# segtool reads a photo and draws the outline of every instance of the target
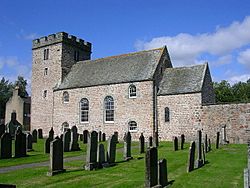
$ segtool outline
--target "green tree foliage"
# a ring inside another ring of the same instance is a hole
[[[229,82],[224,80],[219,83],[215,82],[214,84],[214,88],[216,96],[216,102],[250,102],[250,79],[246,81],[248,82],[238,82],[231,86]]]
[[[14,87],[18,86],[19,88],[19,96],[23,97],[27,97],[28,95],[27,91],[26,90],[27,84],[27,80],[23,79],[25,78],[21,76],[18,76],[18,77],[14,84]]]
[[[7,101],[8,101],[12,94],[13,87],[12,83],[11,83],[3,77],[0,82],[0,119],[3,119],[5,115],[5,106]]]

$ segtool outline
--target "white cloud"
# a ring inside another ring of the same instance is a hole
[[[161,47],[165,45],[167,46],[174,64],[176,66],[191,64],[197,63],[197,58],[203,53],[207,53],[216,56],[226,56],[219,60],[218,63],[228,62],[230,58],[225,55],[229,54],[234,50],[242,47],[250,43],[250,15],[241,22],[233,22],[230,26],[222,28],[223,27],[217,27],[214,33],[206,33],[193,35],[186,33],[181,33],[175,36],[165,36],[153,38],[151,41],[142,41],[138,40],[135,44],[136,49],[139,50],[149,49]]]
[[[29,33],[31,34],[24,35],[23,38],[27,40],[33,40],[40,37],[39,36],[37,33]]]
[[[232,76],[229,80],[230,83],[233,84],[241,81],[242,82],[246,82],[249,78],[250,80],[250,74],[243,74],[245,75]]]
[[[240,52],[238,58],[237,57],[238,62],[244,65],[245,65],[250,68],[250,49],[246,49],[245,51]]]

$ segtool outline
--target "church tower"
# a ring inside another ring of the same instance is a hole
[[[32,75],[31,98],[31,130],[41,128],[43,129],[46,135],[52,126],[53,118],[53,88],[62,82],[64,78],[70,70],[73,64],[74,64],[78,61],[89,60],[91,56],[91,43],[85,41],[77,38],[64,32],[53,34],[42,38],[33,40],[32,51]]]

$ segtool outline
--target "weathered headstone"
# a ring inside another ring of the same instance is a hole
[[[5,132],[5,125],[4,124],[0,124],[0,139],[1,137]]]
[[[208,140],[208,152],[212,151],[211,150],[211,142],[209,138]]]
[[[197,133],[198,138],[197,143],[197,151],[198,157],[195,164],[196,168],[199,168],[203,166],[202,153],[202,142],[201,144],[202,138],[202,134],[201,130],[198,130]]]
[[[158,185],[161,185],[159,186],[164,187],[168,185],[168,180],[167,167],[167,163],[166,159],[162,159],[158,161]]]
[[[103,144],[99,144],[97,154],[97,158],[98,168],[102,168],[104,163],[106,162],[105,159],[105,149]]]
[[[178,150],[178,138],[177,137],[173,137],[173,150],[176,151]]]
[[[90,135],[88,137],[87,153],[86,157],[86,161],[85,170],[92,170],[96,168],[97,166],[97,156],[98,140],[98,133],[96,131],[92,131]]]
[[[185,135],[183,133],[181,136],[181,150],[185,149],[184,148],[185,139]]]
[[[27,132],[26,137],[27,151],[33,151],[32,142],[33,138],[32,140],[32,136],[29,132],[28,134]]]
[[[45,141],[45,153],[50,153],[50,144],[53,140],[52,141],[50,137],[48,137]]]
[[[116,130],[114,133],[116,141],[116,143],[120,143],[119,142],[118,140],[119,140],[118,136],[118,132]]]
[[[152,147],[153,145],[153,137],[151,135],[149,138],[148,147]]]
[[[52,126],[49,132],[49,136],[50,140],[53,140],[54,138],[54,131]]]
[[[207,154],[208,150],[208,145],[207,134],[205,134],[204,145],[205,151]]]
[[[106,140],[106,134],[104,133],[102,133],[102,141],[105,142]]]
[[[14,137],[16,132],[17,128],[22,126],[21,123],[20,123],[16,120],[16,116],[17,116],[16,112],[12,112],[11,115],[11,119],[6,125],[7,132],[8,132],[10,133],[12,137]]]
[[[85,145],[88,141],[88,138],[89,134],[88,130],[84,130],[83,133],[83,142]]]
[[[63,136],[63,144],[64,152],[69,152],[70,151],[70,147],[71,135],[70,129],[67,129]]]
[[[190,144],[189,151],[188,164],[187,168],[187,172],[190,172],[194,170],[195,155],[195,143],[193,140]]]
[[[217,132],[216,143],[216,149],[220,148],[219,147],[219,142],[220,132]]]
[[[37,130],[35,128],[32,132],[32,141],[33,143],[37,143]]]
[[[42,129],[38,129],[38,137],[39,139],[43,139],[43,133]]]
[[[151,148],[147,148],[146,154],[145,165],[146,163],[145,180],[145,187],[148,188],[155,186],[158,184],[158,161],[157,148],[153,147],[149,147]]]
[[[71,136],[70,147],[70,151],[79,151],[80,149],[78,142],[78,137],[77,128],[76,126],[72,126],[71,131]]]
[[[98,133],[98,142],[102,142],[102,132],[100,130]]]
[[[145,153],[145,139],[143,135],[143,134],[142,132],[139,138],[139,153]]]
[[[244,171],[244,188],[249,188],[250,186],[250,174],[249,170],[250,172],[249,168],[245,168]]]
[[[50,160],[49,173],[48,171],[47,175],[52,176],[59,173],[65,172],[65,169],[63,167],[63,144],[62,140],[58,137],[56,137],[50,144]]]
[[[203,161],[203,165],[205,165],[206,161],[206,157],[205,154],[206,156],[205,150],[205,146],[206,145],[202,144],[202,151]]]
[[[222,128],[222,144],[227,144],[230,142],[227,140],[226,131],[226,125],[223,125]]]
[[[0,138],[0,158],[4,159],[11,158],[12,156],[12,138],[10,133],[4,133]]]
[[[25,157],[26,155],[26,135],[20,131],[17,131],[17,133],[15,137],[15,156],[16,158],[21,157]]]
[[[116,135],[112,135],[108,140],[107,158],[107,162],[110,164],[114,164],[115,163],[116,155],[116,149],[117,139]]]
[[[129,160],[132,159],[131,152],[131,136],[130,132],[128,132],[125,134],[124,141],[124,158],[125,160]]]

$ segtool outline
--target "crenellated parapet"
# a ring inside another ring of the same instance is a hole
[[[42,37],[38,39],[33,40],[32,50],[33,49],[35,49],[47,46],[58,43],[64,43],[75,46],[79,48],[83,49],[86,51],[90,51],[91,53],[91,48],[92,44],[91,43],[78,38],[65,32],[58,32],[60,33],[53,34],[46,36]]]

